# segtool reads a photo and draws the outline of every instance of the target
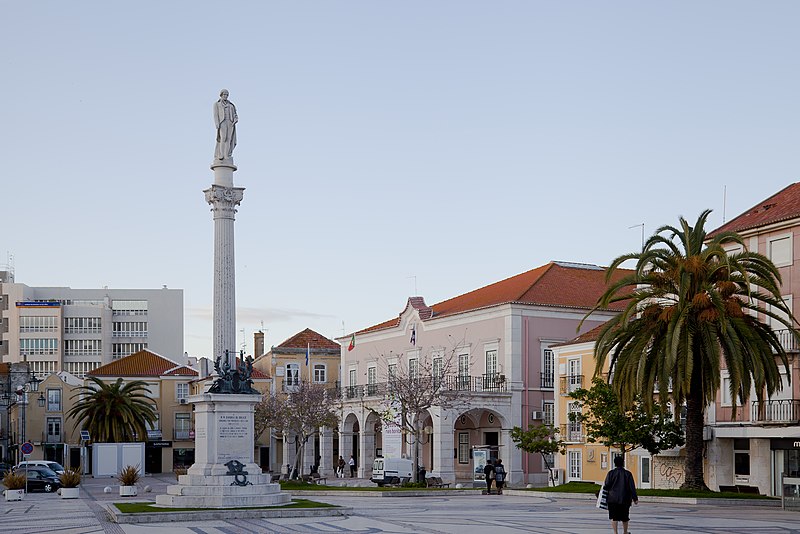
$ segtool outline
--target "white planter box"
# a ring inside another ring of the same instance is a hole
[[[17,501],[23,499],[25,493],[25,489],[19,489],[15,490],[7,489],[4,492],[6,501]]]
[[[80,497],[80,488],[60,488],[60,495],[62,499],[76,499]]]
[[[138,495],[137,486],[124,486],[120,485],[119,490],[120,497],[121,496],[136,496]]]

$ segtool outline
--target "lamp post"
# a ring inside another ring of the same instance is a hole
[[[21,443],[27,443],[26,430],[26,407],[28,402],[27,395],[28,391],[36,392],[39,388],[39,384],[43,381],[39,379],[28,369],[24,386],[19,386],[16,392],[19,399],[20,409],[20,421],[21,425],[20,432],[20,439]],[[45,401],[44,396],[40,393],[38,402],[39,406],[44,406]],[[18,456],[19,458],[18,463],[25,459],[20,447]]]

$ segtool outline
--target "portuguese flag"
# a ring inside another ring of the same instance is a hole
[[[355,333],[353,333],[348,347],[348,351],[352,351],[354,349],[355,345]]]

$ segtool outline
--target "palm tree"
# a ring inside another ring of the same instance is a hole
[[[638,393],[658,392],[658,402],[665,404],[671,400],[676,407],[686,404],[686,432],[685,489],[707,489],[703,476],[703,428],[706,405],[714,401],[720,387],[722,359],[730,377],[730,389],[735,419],[738,399],[745,403],[753,385],[759,402],[782,388],[778,359],[790,375],[786,351],[768,322],[769,318],[785,327],[798,339],[793,314],[780,295],[781,276],[773,263],[763,255],[747,251],[742,238],[734,232],[721,232],[709,238],[704,228],[710,210],[705,210],[692,227],[681,217],[680,228],[661,226],[639,252],[616,257],[607,270],[608,289],[599,299],[596,308],[604,308],[615,302],[626,303],[623,312],[606,323],[600,333],[595,347],[596,374],[601,373],[610,354],[609,368],[613,375],[612,384],[623,405],[631,405]],[[614,272],[627,260],[636,260],[636,268],[615,282]],[[744,252],[727,254],[722,243],[739,243]],[[643,394],[643,400],[652,408],[654,395]]]
[[[158,418],[152,402],[147,395],[148,391],[147,383],[139,380],[123,383],[123,379],[119,378],[113,383],[105,383],[95,377],[90,377],[91,384],[79,387],[72,398],[82,397],[67,413],[68,418],[75,418],[78,424],[83,423],[83,428],[88,430],[94,442],[105,442],[114,443],[138,441],[146,441],[147,424],[154,425]]]

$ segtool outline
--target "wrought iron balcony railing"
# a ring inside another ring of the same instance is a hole
[[[476,376],[457,376],[423,377],[418,380],[420,387],[427,387],[439,389],[443,391],[487,393],[504,393],[508,391],[508,384],[504,374],[495,373]],[[345,400],[349,399],[373,397],[382,397],[391,393],[398,387],[396,381],[389,381],[364,385],[342,386],[340,390],[341,397]]]
[[[574,443],[578,443],[583,442],[583,437],[582,428],[580,423],[571,423],[567,424],[560,425],[560,438],[567,442]]]
[[[800,423],[800,400],[769,400],[767,401],[753,401],[751,411],[751,421],[755,423]]]
[[[584,383],[584,379],[583,375],[569,375],[560,377],[560,395],[566,396],[578,389],[582,388]]]
[[[549,373],[542,372],[540,375],[540,387],[544,389],[552,389],[554,386],[554,377],[553,373]]]

